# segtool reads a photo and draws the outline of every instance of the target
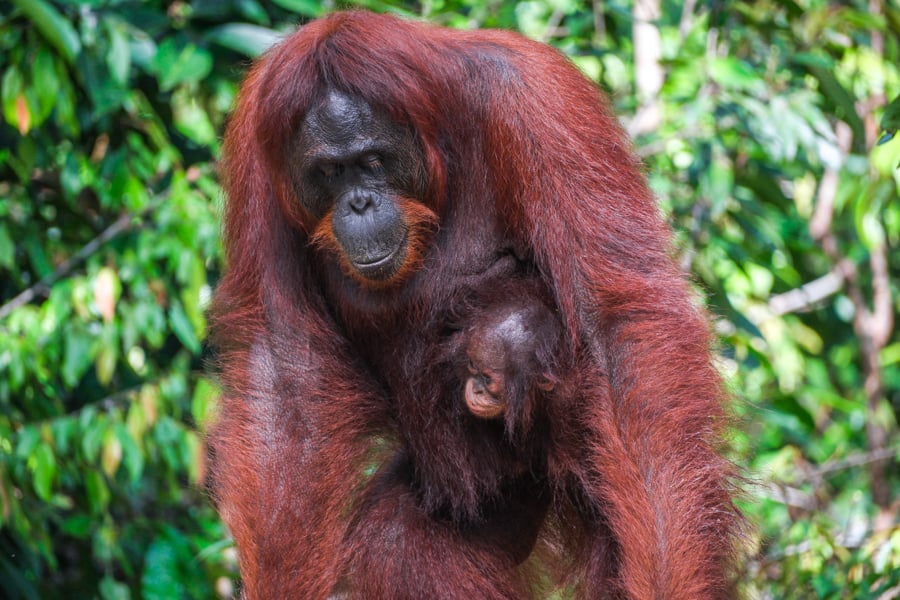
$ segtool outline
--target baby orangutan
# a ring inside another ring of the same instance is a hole
[[[557,378],[555,371],[559,367],[562,327],[536,280],[523,279],[501,282],[495,290],[503,289],[504,298],[477,302],[486,308],[477,311],[464,322],[462,331],[467,375],[464,392],[464,399],[467,409],[473,416],[483,419],[504,418],[508,435],[519,429],[528,430],[534,414],[536,397],[550,392],[554,389]]]

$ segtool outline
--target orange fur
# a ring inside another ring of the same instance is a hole
[[[244,598],[489,599],[542,598],[562,587],[579,598],[694,600],[734,598],[732,577],[742,517],[732,503],[734,468],[718,454],[726,421],[723,388],[711,357],[709,328],[671,254],[670,235],[626,137],[598,90],[555,50],[508,32],[451,30],[364,12],[347,12],[310,23],[266,54],[249,72],[226,135],[224,154],[226,272],[213,300],[212,331],[225,391],[220,418],[210,434],[211,491],[240,551]],[[315,98],[330,86],[358,98],[416,132],[428,168],[427,197],[401,202],[411,238],[404,268],[387,286],[372,286],[334,268],[322,256],[339,252],[327,224],[318,229],[292,194],[288,149]],[[512,287],[509,269],[522,269],[551,304],[564,332],[542,411],[528,417],[539,438],[510,439],[497,424],[468,415],[455,365],[453,314],[465,320],[488,306],[470,303],[475,289],[492,301]]]

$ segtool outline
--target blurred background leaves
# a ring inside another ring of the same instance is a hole
[[[201,429],[215,411],[216,388],[205,375],[205,310],[221,268],[218,216],[221,200],[215,171],[224,121],[248,61],[301,23],[338,7],[318,0],[225,1],[15,0],[0,5],[0,596],[7,598],[93,597],[106,599],[230,597],[236,588],[235,552],[202,490],[204,452]],[[648,176],[677,232],[677,255],[709,303],[721,342],[722,366],[736,398],[732,456],[749,475],[743,506],[756,528],[748,543],[744,589],[755,598],[892,598],[900,594],[900,449],[900,341],[895,326],[900,268],[900,141],[892,101],[900,94],[900,3],[896,0],[738,2],[559,0],[437,0],[420,3],[368,0],[353,5],[420,18],[455,27],[509,27],[558,47],[609,94],[647,164]]]

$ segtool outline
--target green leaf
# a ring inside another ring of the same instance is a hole
[[[82,434],[81,445],[85,460],[89,464],[95,464],[102,446],[105,429],[102,425],[102,422],[92,418],[93,419],[83,419],[81,424]]]
[[[256,58],[283,38],[282,34],[270,29],[253,25],[237,23],[231,23],[211,29],[205,36],[206,40],[245,55],[251,58]]]
[[[886,367],[900,363],[900,341],[889,345],[882,349],[880,353],[880,360],[882,367]]]
[[[892,182],[876,180],[862,185],[854,201],[854,221],[859,238],[867,249],[872,250],[881,246],[885,243],[886,236],[881,220],[882,207],[894,197],[894,187]]]
[[[187,592],[181,580],[178,576],[185,565],[193,559],[186,541],[173,531],[169,530],[164,534],[157,537],[150,545],[144,557],[144,566],[141,581],[141,597],[145,600],[164,600],[187,597]]]
[[[163,416],[159,420],[156,426],[153,430],[153,434],[158,444],[160,453],[166,464],[175,470],[181,469],[187,462],[187,457],[182,453],[184,435],[182,430],[174,420],[167,416]]]
[[[119,85],[123,86],[127,84],[131,63],[131,48],[128,37],[122,27],[114,25],[110,25],[108,29],[110,41],[107,56],[107,65],[113,78]]]
[[[322,3],[318,0],[273,0],[274,4],[293,12],[306,16],[313,17],[319,17],[322,13]]]
[[[196,354],[200,349],[200,344],[193,327],[184,310],[180,303],[173,303],[169,311],[169,321],[173,331],[178,338],[191,352]]]
[[[142,451],[123,423],[116,427],[116,436],[121,443],[123,460],[126,469],[132,483],[136,483],[140,478],[143,472],[144,464],[144,456]]]
[[[8,232],[7,228],[4,224],[0,223],[0,267],[8,269],[12,269],[15,263],[15,246]]]
[[[219,390],[208,380],[204,378],[200,378],[197,382],[192,396],[191,405],[191,413],[195,423],[202,427],[205,425],[214,414],[219,394]]]
[[[270,20],[265,8],[260,3],[253,0],[237,0],[235,7],[239,13],[245,20],[257,23],[269,25]]]
[[[753,295],[759,298],[766,298],[770,293],[774,280],[774,276],[768,268],[747,261],[743,266],[744,270],[748,277]]]
[[[111,428],[104,433],[103,442],[103,450],[101,454],[101,468],[106,475],[111,478],[115,476],[121,464],[123,453],[122,445],[114,430]]]
[[[89,508],[92,514],[102,514],[108,505],[111,498],[111,493],[103,476],[95,470],[85,470],[85,488],[87,496]]]
[[[116,346],[108,344],[104,344],[99,351],[95,363],[95,369],[98,380],[104,386],[109,385],[111,381],[117,365],[118,354]]]
[[[20,125],[19,99],[23,97],[24,83],[24,79],[20,70],[16,66],[12,66],[6,70],[0,83],[3,112],[4,118],[7,123],[21,131],[22,127]]]
[[[782,426],[803,430],[810,431],[814,430],[815,424],[814,420],[807,410],[800,405],[794,396],[779,396],[770,400],[771,405],[777,412],[775,416],[777,420],[782,421]],[[802,424],[802,428],[797,426]]]
[[[64,18],[53,6],[43,0],[13,0],[21,12],[30,20],[45,39],[61,53],[67,62],[73,63],[81,48],[80,40],[77,33],[69,21]]]
[[[205,111],[191,98],[175,105],[173,110],[176,128],[188,138],[201,145],[212,145],[216,139],[216,132]]]
[[[115,78],[109,69],[108,61],[102,60],[96,60],[85,52],[77,62],[77,67],[84,82],[84,86],[93,104],[93,115],[95,119],[102,115],[116,111],[122,107],[128,96],[128,92],[116,82]]]
[[[86,538],[91,532],[94,526],[93,519],[86,515],[77,515],[65,519],[62,523],[61,528],[63,532],[70,536],[78,538]]]
[[[158,51],[158,47],[152,39],[142,35],[142,36],[129,38],[129,52],[132,62],[139,68],[154,73],[153,62]]]
[[[858,224],[858,233],[865,246],[869,249],[874,249],[883,245],[885,240],[885,235],[884,230],[877,216],[870,212],[866,212],[862,217]]]
[[[26,460],[34,454],[36,449],[41,442],[40,437],[40,432],[33,426],[23,428],[19,433],[16,446],[16,455],[19,459]]]
[[[747,63],[737,58],[731,57],[713,59],[709,66],[711,77],[721,86],[728,89],[751,91],[764,89],[764,83],[750,67]]]
[[[117,581],[109,576],[107,576],[102,579],[99,586],[100,596],[102,600],[130,600],[131,597],[130,590],[127,584]]]
[[[852,92],[844,87],[835,75],[836,68],[833,59],[816,54],[800,53],[792,57],[792,61],[807,68],[812,76],[818,80],[821,88],[822,95],[834,105],[836,116],[846,121],[854,131],[854,140],[865,140],[865,135],[863,123],[856,111],[856,99]]]
[[[164,91],[169,91],[179,84],[190,81],[200,81],[207,77],[212,67],[212,58],[209,52],[192,44],[181,46],[174,38],[168,38],[161,43],[153,63],[155,72],[159,78],[160,88]]]
[[[93,340],[91,336],[84,334],[77,330],[70,328],[65,343],[65,350],[62,371],[63,378],[67,385],[74,386],[78,383],[84,373],[93,362],[93,358],[91,350]]]
[[[37,102],[39,109],[35,121],[31,126],[35,127],[44,121],[49,115],[59,99],[60,83],[57,73],[53,55],[45,48],[39,48],[31,69],[31,78],[37,97]]]
[[[81,126],[75,111],[76,102],[74,89],[71,81],[66,76],[66,70],[62,61],[55,61],[56,71],[56,76],[61,85],[61,90],[57,97],[54,107],[55,120],[63,129],[63,133],[73,139],[79,137]]]
[[[879,145],[886,143],[891,140],[900,128],[900,94],[885,107],[883,116],[880,125],[881,129],[885,132],[877,142]]]
[[[56,460],[52,450],[47,444],[40,444],[29,459],[29,465],[31,466],[34,476],[34,487],[37,494],[42,500],[49,501],[52,499],[52,489],[57,470]]]
[[[51,421],[49,425],[54,443],[58,453],[62,456],[66,456],[69,452],[73,441],[78,432],[78,423],[74,419],[68,418],[62,418]]]

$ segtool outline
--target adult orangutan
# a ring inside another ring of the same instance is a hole
[[[363,12],[338,13],[307,25],[263,56],[247,77],[225,139],[227,272],[214,297],[213,330],[225,392],[218,423],[210,434],[212,492],[238,546],[245,598],[483,599],[542,598],[557,589],[575,597],[685,600],[731,597],[735,542],[741,519],[731,500],[732,467],[716,453],[723,423],[722,389],[710,356],[708,326],[670,254],[670,238],[626,139],[597,89],[556,51],[509,32],[454,31]]]

